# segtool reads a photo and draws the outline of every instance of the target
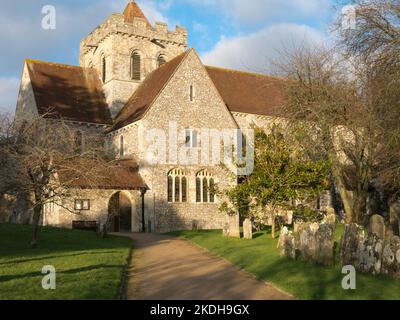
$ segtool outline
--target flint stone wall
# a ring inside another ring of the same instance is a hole
[[[382,233],[382,228],[383,220],[376,217],[372,217],[370,223],[370,229],[368,233],[360,226],[353,224],[346,225],[344,234],[342,238],[340,250],[341,261],[342,265],[352,265],[359,271],[376,275],[379,274],[384,274],[396,277],[400,277],[400,237],[394,235],[390,233]]]
[[[283,256],[294,259],[300,257],[305,260],[316,264],[331,265],[334,260],[334,245],[335,225],[334,218],[328,217],[321,223],[300,223],[297,227],[297,232],[291,232],[285,226],[281,231],[279,243],[280,253]]]

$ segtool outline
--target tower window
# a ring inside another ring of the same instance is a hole
[[[164,55],[160,55],[157,60],[157,64],[159,68],[160,67],[166,63],[166,57]]]
[[[141,58],[139,53],[137,52],[133,52],[131,58],[131,79],[134,80],[141,80]]]

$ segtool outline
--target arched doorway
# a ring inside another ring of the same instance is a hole
[[[132,205],[130,199],[122,192],[116,192],[111,198],[109,202],[109,230],[112,232],[132,232]]]

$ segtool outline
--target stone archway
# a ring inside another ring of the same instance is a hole
[[[108,217],[109,225],[109,231],[114,232],[132,232],[132,224],[133,220],[132,205],[130,198],[122,192],[117,192],[110,198],[109,203],[108,209],[109,219]]]

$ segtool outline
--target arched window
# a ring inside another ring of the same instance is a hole
[[[132,53],[131,58],[131,79],[134,80],[141,80],[141,57],[139,53],[139,52],[136,51]]]
[[[120,138],[120,156],[121,158],[124,157],[125,153],[124,138],[122,135]]]
[[[107,69],[106,60],[105,56],[103,55],[101,59],[101,61],[102,79],[103,83],[105,83],[107,78],[106,79],[107,74],[105,73],[107,73]]]
[[[187,202],[188,198],[188,181],[185,174],[182,170],[178,169],[172,169],[168,174],[168,202],[172,203],[173,202],[177,203],[182,202]]]
[[[196,202],[201,203],[212,203],[216,202],[215,191],[215,180],[213,179],[211,174],[205,170],[203,170],[196,175]]]
[[[160,67],[166,63],[166,59],[165,55],[161,54],[161,56],[160,54],[157,60],[157,66]]]

